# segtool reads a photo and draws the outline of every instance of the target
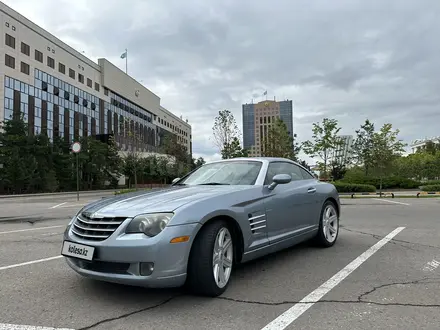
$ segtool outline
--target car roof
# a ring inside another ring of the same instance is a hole
[[[224,159],[212,161],[206,163],[214,163],[230,161],[253,161],[270,162],[274,162],[285,161],[294,163],[299,164],[296,162],[291,160],[291,159],[279,157],[236,157],[238,158]]]

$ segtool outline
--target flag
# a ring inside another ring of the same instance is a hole
[[[263,94],[263,95],[267,95],[267,89]]]
[[[126,58],[127,54],[127,50],[122,54],[121,54],[120,58],[122,59]]]

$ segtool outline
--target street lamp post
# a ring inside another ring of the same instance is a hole
[[[79,201],[79,154],[81,150],[81,144],[78,142],[74,142],[72,145],[71,150],[72,148],[72,152],[76,154],[76,169],[77,187],[77,201]]]

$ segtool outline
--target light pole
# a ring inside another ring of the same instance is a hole
[[[72,145],[71,150],[72,148],[72,152],[76,154],[76,169],[77,187],[77,201],[79,201],[79,154],[81,150],[81,144],[78,142],[74,142]]]

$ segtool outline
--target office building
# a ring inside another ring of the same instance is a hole
[[[338,137],[340,140],[341,144],[337,146],[333,152],[332,157],[332,161],[334,161],[338,164],[344,165],[348,165],[350,159],[351,159],[353,147],[354,139],[352,135],[339,135]]]
[[[415,153],[424,149],[427,144],[427,143],[431,142],[437,145],[440,145],[440,136],[434,136],[434,137],[419,139],[413,140],[410,145],[411,151],[413,153]]]
[[[266,100],[258,103],[244,104],[242,106],[243,134],[243,147],[249,151],[249,155],[255,157],[262,155],[264,139],[268,132],[270,125],[275,122],[276,117],[282,119],[286,125],[290,136],[294,139],[293,128],[293,107],[292,100],[287,100],[278,102],[276,101]]]
[[[184,145],[191,154],[192,148],[192,139],[191,126],[184,120],[161,106],[160,97],[148,89],[104,58],[100,58],[97,64],[4,4],[0,2],[1,28],[2,41],[0,48],[1,53],[0,60],[0,98],[5,101],[0,102],[0,121],[23,115],[29,126],[30,134],[37,134],[45,130],[52,140],[55,136],[64,138],[70,142],[77,140],[81,137],[90,135],[105,138],[113,134],[122,151],[135,150],[151,153],[159,152],[161,143],[167,134],[175,134],[178,142]]]

